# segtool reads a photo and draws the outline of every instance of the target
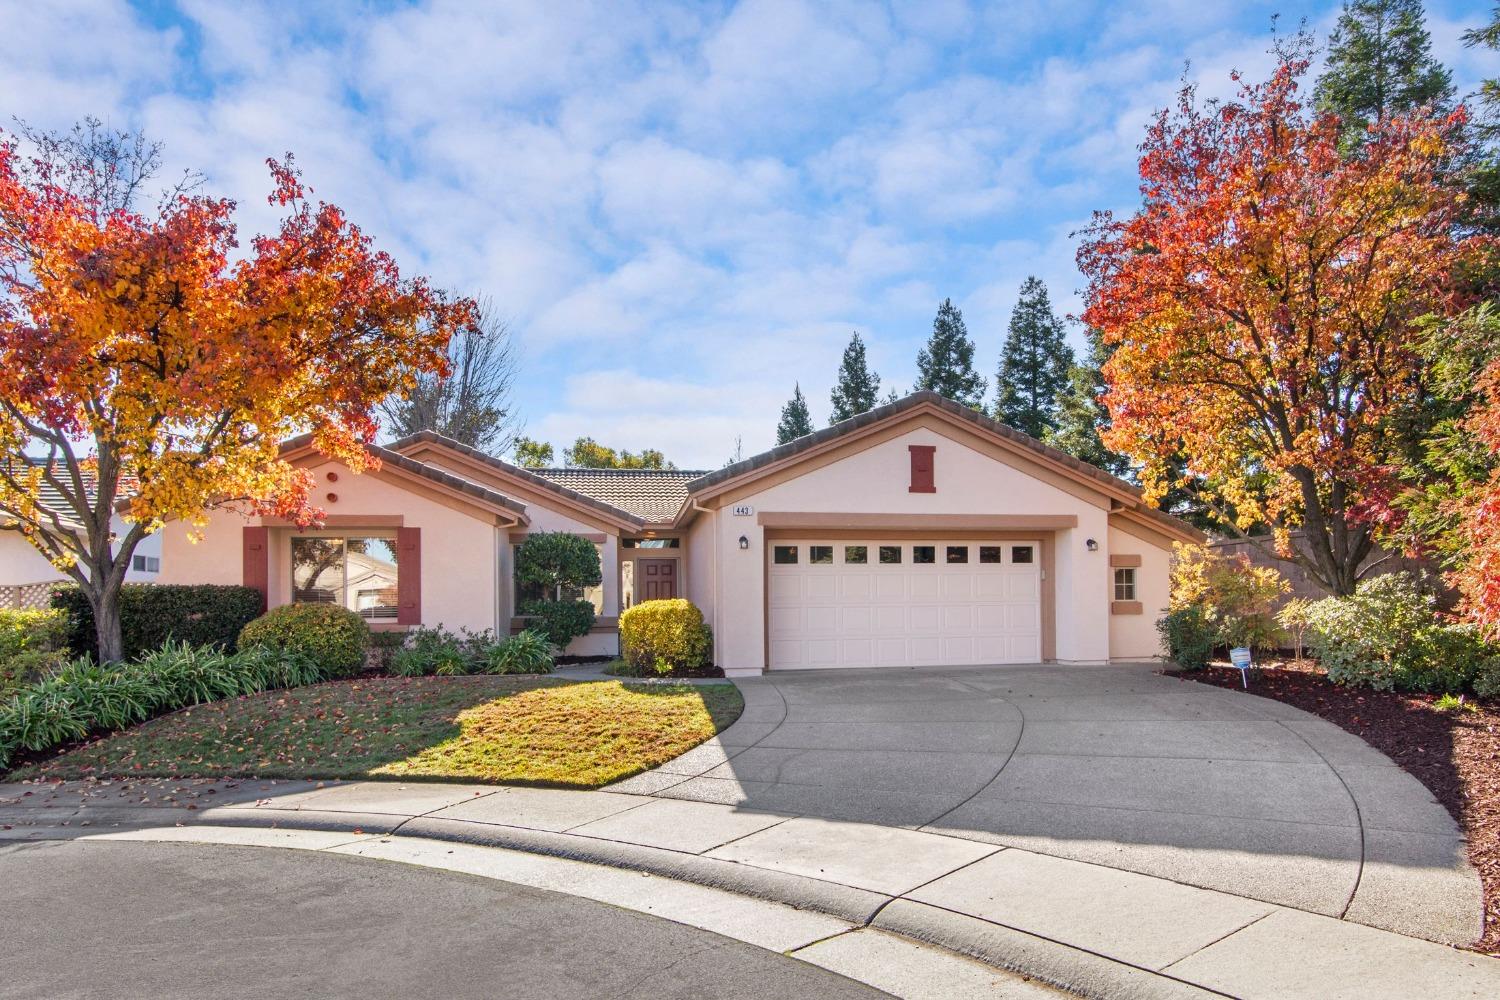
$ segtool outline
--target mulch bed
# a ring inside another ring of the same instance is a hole
[[[1469,702],[1476,710],[1438,710],[1435,696],[1380,692],[1334,685],[1308,661],[1253,672],[1249,693],[1282,701],[1331,721],[1365,740],[1421,781],[1459,822],[1467,838],[1469,858],[1484,884],[1486,914],[1485,933],[1474,949],[1500,956],[1500,702]],[[1241,691],[1241,674],[1230,667],[1212,667],[1196,672],[1167,671],[1168,675]]]

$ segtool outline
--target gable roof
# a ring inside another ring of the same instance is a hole
[[[533,470],[518,466],[433,431],[423,430],[397,440],[384,447],[394,452],[403,453],[424,444],[443,448],[465,457],[474,462],[521,481],[544,493],[550,493],[587,510],[591,510],[623,528],[641,528],[648,519],[628,508],[617,505],[605,497],[576,489],[568,481],[555,481],[541,473],[548,471],[569,472],[578,470]]]
[[[44,477],[40,482],[36,497],[38,506],[56,519],[58,526],[73,532],[83,532],[83,527],[72,505],[62,492]],[[80,474],[86,501],[91,507],[95,501],[97,481],[96,474],[92,469],[81,469]],[[136,481],[130,476],[121,476],[119,483],[120,498],[116,504],[125,503],[136,488]],[[53,461],[52,466],[53,475],[65,483],[70,481],[70,474],[64,461]],[[23,460],[27,466],[39,467],[47,463],[47,458],[24,455]],[[10,515],[0,512],[0,526],[16,521]]]
[[[705,475],[703,471],[639,469],[542,468],[534,470],[535,474],[557,485],[606,503],[651,524],[671,523],[689,496],[688,487],[691,482]]]
[[[717,492],[731,482],[752,480],[774,468],[794,463],[798,458],[859,431],[890,422],[919,410],[936,411],[991,437],[1000,439],[1039,463],[1086,485],[1091,485],[1115,501],[1118,513],[1126,510],[1156,523],[1160,530],[1177,537],[1202,541],[1203,534],[1183,520],[1145,505],[1140,488],[973,409],[928,390],[922,390],[720,469],[705,473],[687,484],[688,494],[694,496],[707,492]]]

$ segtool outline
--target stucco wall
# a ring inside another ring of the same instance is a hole
[[[1109,614],[1102,583],[1107,576],[1107,513],[1102,504],[1089,501],[927,427],[919,427],[787,481],[735,499],[734,503],[752,505],[756,512],[805,512],[1077,515],[1078,528],[1056,532],[1057,659],[1065,661],[1102,663],[1109,655]],[[724,508],[713,515],[721,555],[718,639],[721,665],[728,671],[757,671],[764,668],[764,585],[766,536],[755,516],[736,516]],[[909,445],[934,445],[936,493],[911,493]],[[749,551],[739,551],[737,539],[743,534],[751,540]],[[1088,537],[1101,542],[1098,552],[1085,551]]]
[[[339,463],[327,462],[311,467],[319,486],[315,495],[331,516],[387,517],[394,529],[398,515],[403,525],[422,529],[422,624],[459,628],[508,630],[509,616],[498,620],[500,555],[508,535],[487,514],[463,511],[374,475],[355,475]],[[174,521],[163,530],[162,582],[239,584],[243,581],[242,528],[259,522],[228,511],[212,512],[201,542],[188,541],[189,525]],[[295,528],[271,528],[269,603],[274,606],[289,602],[291,594],[290,538],[297,533]],[[389,533],[378,528],[333,528],[321,533],[379,535]],[[331,491],[337,494],[337,503],[329,503],[323,495]],[[328,471],[338,475],[337,483],[327,483]]]
[[[1112,660],[1138,660],[1154,658],[1164,652],[1163,644],[1155,626],[1169,604],[1171,551],[1169,543],[1162,543],[1147,539],[1146,532],[1132,532],[1116,519],[1110,526],[1108,536],[1108,550],[1111,555],[1139,555],[1142,562],[1136,573],[1136,593],[1143,612],[1137,615],[1111,615],[1109,652]],[[1113,575],[1111,570],[1105,589],[1112,599]]]
[[[64,580],[66,576],[58,570],[16,530],[0,531],[0,585],[19,585]],[[157,534],[143,538],[134,551],[135,555],[161,558],[161,536]],[[126,574],[126,582],[160,582],[162,574],[130,570]],[[123,535],[128,526],[117,516],[113,521],[115,534]]]

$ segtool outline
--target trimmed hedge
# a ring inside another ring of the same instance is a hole
[[[121,589],[120,606],[125,660],[131,660],[173,642],[199,646],[217,646],[232,650],[243,627],[260,615],[263,609],[262,595],[254,588],[232,585],[125,584]],[[82,591],[71,585],[54,590],[51,603],[67,615],[66,644],[75,656],[98,656],[92,608]]]
[[[357,613],[336,604],[308,604],[281,605],[245,625],[237,638],[240,650],[261,647],[301,654],[314,662],[327,677],[348,677],[357,674],[365,663],[365,653],[371,633],[365,620]]]
[[[7,697],[15,689],[48,669],[60,666],[67,658],[64,642],[67,620],[64,613],[56,609],[34,610],[0,609],[0,699]]]
[[[158,715],[191,705],[273,689],[305,685],[324,679],[316,665],[301,655],[261,649],[229,655],[220,648],[195,647],[185,644],[170,644],[134,662],[100,665],[81,657],[39,681],[22,686],[12,698],[0,704],[0,773],[18,751],[43,752],[96,733],[124,728]]]
[[[639,672],[663,675],[701,670],[712,663],[712,635],[699,609],[686,599],[648,600],[627,609],[620,617],[619,627],[622,656],[629,666]]]

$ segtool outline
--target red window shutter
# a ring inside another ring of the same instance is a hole
[[[398,572],[397,591],[397,624],[414,626],[422,624],[421,603],[421,528],[403,528],[397,529],[397,568]]]
[[[935,493],[934,464],[935,446],[927,445],[909,445],[911,468],[909,493]]]
[[[269,529],[261,526],[244,526],[242,533],[242,580],[244,586],[255,589],[261,594],[263,611],[267,608],[269,593]]]

